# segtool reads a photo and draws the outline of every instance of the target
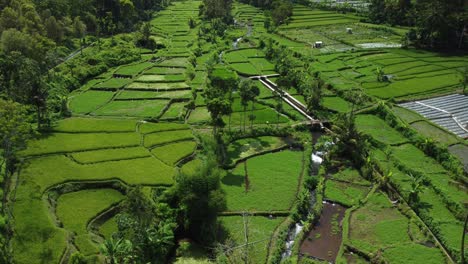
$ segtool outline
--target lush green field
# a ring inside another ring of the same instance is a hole
[[[113,92],[99,91],[87,91],[73,96],[70,100],[69,106],[72,111],[78,114],[84,114],[89,113],[101,106],[109,102],[113,98],[114,94]]]
[[[140,117],[158,117],[162,112],[169,102],[168,100],[137,100],[133,101],[114,101],[97,110],[93,112],[93,115],[110,116],[117,116]]]
[[[172,144],[168,144],[160,147],[153,148],[151,151],[157,158],[161,160],[165,163],[171,165],[175,165],[179,161],[184,158],[190,155],[194,152],[197,145],[195,142],[189,142],[181,142]]]
[[[76,161],[81,164],[97,163],[100,162],[113,161],[129,159],[145,158],[150,156],[148,150],[142,147],[138,146],[139,147],[121,148],[109,149],[90,151],[78,152],[70,154],[72,158]]]
[[[167,143],[180,141],[184,141],[188,140],[193,139],[192,131],[188,130],[177,130],[175,131],[164,131],[145,135],[144,140],[144,146],[147,147],[151,147]]]
[[[279,137],[261,136],[263,137],[240,139],[230,143],[228,147],[228,155],[232,162],[235,162],[236,160],[246,158],[253,155],[263,152],[272,150],[277,149],[288,144],[283,139]]]
[[[26,150],[22,152],[22,155],[28,156],[29,155],[40,155],[56,153],[62,153],[100,149],[109,148],[130,147],[139,146],[140,138],[136,133],[84,133],[80,134],[70,133],[54,133],[43,136],[45,137],[38,140],[30,141]]]
[[[393,207],[388,198],[380,193],[375,193],[364,206],[358,209],[351,214],[349,226],[349,241],[353,246],[366,253],[374,253],[383,248],[383,258],[391,263],[445,263],[445,257],[439,249],[423,245],[427,240],[426,236],[422,233],[418,226],[403,215],[395,208]]]
[[[222,188],[226,191],[228,211],[288,211],[295,199],[297,191],[299,178],[302,176],[302,171],[303,153],[296,151],[282,151],[275,153],[269,154],[252,158],[246,161],[246,163],[241,163],[221,180],[222,184]],[[248,191],[246,184],[246,178],[248,178]]]
[[[377,140],[383,143],[391,145],[400,144],[407,142],[408,140],[399,133],[392,128],[383,120],[376,116],[372,115],[358,115],[356,118],[356,125],[358,130],[371,136]]]
[[[96,189],[94,190],[86,190],[65,194],[59,197],[57,204],[57,216],[66,230],[73,232],[76,236],[74,240],[75,244],[83,255],[88,255],[95,254],[99,252],[97,245],[90,240],[90,238],[87,227],[88,222],[99,213],[122,200],[125,197],[120,193],[112,189]]]
[[[253,263],[266,263],[267,255],[270,249],[268,246],[274,231],[284,220],[284,218],[277,218],[271,219],[259,216],[249,216],[244,219],[242,216],[230,216],[228,217],[221,217],[221,223],[228,235],[228,239],[233,241],[237,245],[241,245],[245,244],[245,234],[243,231],[246,224],[248,227],[248,235],[251,241],[259,241],[249,246],[248,251],[252,258]],[[243,252],[242,247],[231,254],[240,258]]]

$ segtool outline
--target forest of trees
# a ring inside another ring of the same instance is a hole
[[[467,48],[467,41],[465,37],[468,33],[467,20],[468,22],[468,2],[463,0],[419,0],[415,1],[407,0],[390,1],[380,0],[371,0],[371,4],[369,8],[369,18],[371,22],[380,24],[384,23],[392,25],[398,25],[415,27],[408,34],[408,41],[416,46],[425,48],[436,49],[458,49]]]

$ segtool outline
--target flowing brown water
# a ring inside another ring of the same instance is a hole
[[[301,245],[300,250],[300,254],[305,257],[310,257],[328,261],[334,262],[337,256],[342,240],[342,220],[343,220],[346,208],[340,205],[326,202],[323,207],[322,214],[318,222],[309,233]]]

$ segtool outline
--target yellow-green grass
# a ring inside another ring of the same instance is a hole
[[[140,117],[158,117],[169,102],[168,100],[135,100],[133,101],[113,101],[100,108],[92,113],[93,115],[112,116],[117,116]]]
[[[420,238],[422,241],[413,241],[408,233],[409,228],[411,224],[409,220],[396,209],[388,199],[381,193],[377,193],[372,195],[366,204],[352,213],[350,218],[349,229],[349,238],[352,245],[365,252],[370,253],[376,253],[378,250],[383,249],[383,255],[385,259],[391,263],[399,263],[399,260],[405,260],[404,263],[445,263],[445,257],[438,248],[425,246],[417,243],[424,243],[426,239],[419,229],[413,225],[412,235],[416,238]],[[419,254],[414,254],[416,250]]]
[[[411,110],[405,109],[407,108],[397,107],[393,107],[392,110],[395,114],[403,120],[408,123],[413,123],[411,122],[419,121],[424,119],[422,116],[415,112]]]
[[[442,75],[432,76],[418,76],[416,75],[409,79],[403,80],[398,80],[393,82],[387,86],[383,88],[369,89],[366,92],[371,95],[381,98],[385,99],[394,98],[431,92],[437,92],[437,90],[450,91],[456,90],[459,84],[460,75],[456,73],[447,73]]]
[[[185,57],[175,57],[177,58],[172,58],[165,60],[158,64],[158,66],[175,67],[187,67],[189,63],[187,58]]]
[[[180,169],[181,172],[187,174],[191,175],[196,172],[199,167],[203,164],[203,161],[200,159],[196,158],[184,164],[183,165]]]
[[[398,132],[391,127],[383,120],[376,116],[367,114],[365,115],[357,115],[356,120],[356,125],[358,130],[366,134],[383,143],[392,145],[397,144],[401,144],[409,141]]]
[[[141,82],[184,82],[185,80],[185,76],[182,74],[178,74],[180,75],[143,75],[137,78],[136,81]]]
[[[99,232],[107,239],[111,238],[114,233],[118,231],[118,227],[117,220],[116,216],[114,216],[109,219],[99,227]]]
[[[449,149],[450,153],[451,153],[460,159],[460,160],[465,166],[465,171],[468,171],[468,145],[464,144],[455,144],[457,145],[450,146]]]
[[[79,252],[83,254],[84,256],[89,257],[95,258],[96,256],[99,252],[99,245],[97,242],[93,242],[93,237],[89,234],[81,234],[74,237],[74,243],[76,246]],[[88,260],[88,263],[98,263],[93,261],[92,261]]]
[[[128,99],[154,99],[158,98],[171,99],[185,98],[189,99],[192,95],[190,90],[186,90],[166,91],[161,92],[151,91],[140,91],[124,90],[118,94],[116,98],[117,100]]]
[[[248,61],[246,62],[240,62],[230,63],[230,66],[241,75],[260,75],[261,73],[255,66]]]
[[[21,174],[22,179],[26,181],[33,181],[40,192],[51,186],[61,183],[71,181],[99,181],[119,179],[129,184],[135,185],[139,184],[146,185],[171,185],[173,182],[173,177],[175,169],[152,157],[128,160],[112,161],[85,165],[81,165],[64,156],[47,156],[30,160],[28,165],[23,168]],[[32,191],[23,189],[20,191]]]
[[[326,108],[340,113],[345,113],[350,111],[351,109],[351,104],[347,101],[339,97],[334,96],[332,97],[326,96],[328,97],[323,97],[322,105]]]
[[[100,162],[121,160],[142,158],[149,157],[150,155],[149,151],[145,148],[138,146],[139,147],[121,148],[109,149],[89,151],[79,152],[74,153],[70,154],[72,158],[81,164],[94,163]]]
[[[293,202],[296,198],[297,190],[302,172],[303,153],[298,151],[283,151],[256,157],[247,160],[247,168],[249,183],[249,190],[246,192],[245,170],[244,163],[239,164],[236,168],[229,172],[221,181],[222,187],[226,192],[228,211],[264,211],[289,210]]]
[[[427,156],[419,149],[413,145],[409,144],[404,144],[404,145],[392,147],[392,153],[395,158],[404,165],[414,170],[424,173],[443,173],[447,171],[435,160]]]
[[[71,133],[54,133],[52,134],[47,134],[41,139],[35,140],[28,142],[28,148],[20,153],[25,156],[34,155],[39,155],[57,153],[62,153],[80,151],[108,148],[129,147],[138,146],[141,138],[135,133],[85,133],[81,134]]]
[[[71,96],[69,105],[70,109],[73,113],[81,114],[85,114],[93,111],[94,110],[110,101],[114,95],[114,92],[98,91],[88,91],[75,95],[72,98]]]
[[[456,136],[447,131],[432,124],[424,120],[422,121],[418,121],[411,124],[411,128],[412,127],[417,130],[420,134],[428,138],[430,138],[437,142],[439,142],[448,145],[456,144],[459,140]]]
[[[188,120],[189,123],[192,124],[201,123],[210,122],[211,119],[210,114],[206,107],[198,107],[193,110],[190,113]]]
[[[234,162],[239,159],[248,157],[258,153],[275,149],[282,147],[288,144],[280,137],[265,136],[261,136],[262,137],[240,139],[235,141],[231,142],[228,147],[228,157]]]
[[[76,133],[103,132],[134,132],[136,129],[136,122],[133,120],[111,119],[89,118],[74,117],[70,118],[64,119],[56,123],[53,127],[53,131],[60,132]]]
[[[157,83],[153,83],[137,82],[133,82],[126,87],[126,89],[131,90],[131,89],[146,90],[163,90],[184,89],[188,89],[190,88],[186,83],[182,82],[177,82]]]
[[[185,107],[186,103],[182,102],[178,102],[180,103],[172,103],[170,106],[161,117],[161,119],[174,119],[179,118],[182,116],[185,109]]]
[[[122,88],[126,85],[130,83],[132,80],[128,78],[112,78],[98,84],[97,83],[94,87],[93,85],[93,89],[118,89]]]
[[[13,250],[13,258],[16,264],[30,264],[32,260],[42,263],[59,263],[62,255],[67,246],[66,242],[67,236],[66,231],[55,226],[51,216],[48,214],[49,209],[42,199],[41,193],[36,192],[35,186],[29,183],[24,183],[19,187],[26,189],[25,195],[17,195],[12,212],[15,219],[15,231],[12,238],[11,243]]]
[[[91,189],[89,190],[85,190],[63,194],[58,198],[57,203],[56,213],[64,228],[72,233],[79,235],[88,233],[87,224],[100,213],[121,201],[124,197],[121,193],[113,189]]]
[[[259,241],[249,246],[249,257],[251,257],[253,263],[266,263],[267,259],[268,253],[271,250],[269,242],[275,230],[284,220],[284,218],[276,218],[270,219],[266,217],[258,216],[249,216],[245,219],[241,216],[227,216],[219,218],[230,239],[237,245],[242,245],[246,243],[244,229],[245,229],[244,222],[248,227],[248,234],[250,241],[248,242]],[[243,254],[243,247],[240,247],[232,253],[235,255],[242,256]]]
[[[447,208],[446,204],[439,195],[434,190],[432,187],[426,187],[419,195],[420,203],[428,206],[423,206],[419,208],[419,214],[425,217],[421,218],[429,225],[433,227],[435,226],[431,222],[439,223],[435,228],[439,229],[436,233],[437,237],[441,239],[442,243],[452,251],[456,251],[459,250],[461,239],[460,233],[463,228],[462,223],[456,219],[452,212]],[[372,151],[372,155],[379,160],[379,161],[384,171],[392,171],[392,175],[390,179],[402,195],[407,198],[411,189],[411,176],[407,175],[396,168],[386,159],[384,154],[380,151]]]
[[[177,74],[181,74],[185,73],[186,70],[183,68],[164,67],[163,67],[154,67],[150,69],[149,69],[144,72],[145,76],[147,74],[151,75],[156,74],[168,75]]]
[[[193,139],[192,131],[188,130],[177,130],[175,131],[166,131],[155,133],[153,133],[145,135],[144,140],[144,146],[147,147],[152,147],[154,146],[172,142],[188,140]]]
[[[365,197],[370,190],[370,187],[365,187],[358,185],[332,180],[326,180],[325,191],[325,197],[326,199],[343,205],[349,207],[356,205],[361,199]]]
[[[264,108],[266,109],[256,110],[252,112],[255,117],[254,124],[270,124],[283,123],[287,123],[289,120],[285,115],[281,114],[279,116],[279,121],[278,119],[278,115],[276,111],[270,108]],[[241,121],[243,124],[244,118],[244,113],[240,112],[234,112],[231,116],[231,125],[234,126],[241,125]],[[246,121],[246,127],[250,124],[248,117],[251,113],[249,110],[245,113],[247,114]],[[230,117],[226,116],[222,118],[227,125],[229,122],[229,118]]]
[[[371,183],[362,177],[357,169],[347,168],[345,169],[340,171],[332,175],[332,179],[334,179],[339,181],[343,181],[360,185],[365,186],[369,186],[372,184]]]
[[[139,132],[143,134],[158,132],[166,131],[179,130],[188,130],[189,126],[185,124],[173,123],[167,123],[163,122],[159,123],[154,123],[146,122],[141,124],[139,128]]]
[[[180,142],[172,144],[162,145],[164,146],[157,147],[151,150],[151,153],[155,155],[159,159],[165,163],[169,165],[175,165],[179,161],[184,158],[192,154],[195,150],[197,145],[196,142],[190,141],[185,142]]]
[[[154,64],[150,62],[143,62],[136,64],[123,66],[119,68],[119,69],[115,71],[115,74],[122,75],[133,76],[138,74],[148,68],[152,67]]]

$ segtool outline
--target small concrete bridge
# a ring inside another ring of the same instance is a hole
[[[322,121],[316,119],[308,114],[307,107],[295,98],[288,93],[284,91],[282,91],[283,94],[282,99],[289,105],[310,121],[312,125],[318,125],[322,128],[324,127]],[[281,75],[277,74],[270,74],[272,75],[253,76],[249,78],[253,80],[258,80],[266,87],[274,93],[279,93],[279,89],[277,85],[278,84],[276,84],[267,78],[273,77],[277,77]]]

